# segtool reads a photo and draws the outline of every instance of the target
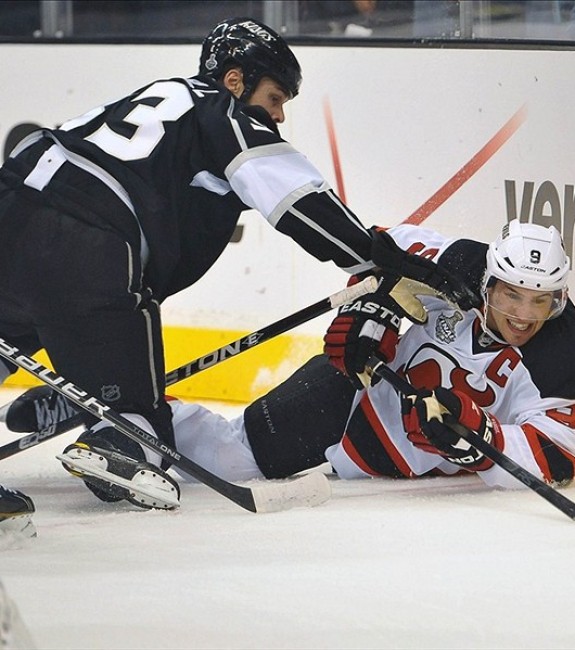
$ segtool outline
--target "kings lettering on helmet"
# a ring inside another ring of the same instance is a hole
[[[200,73],[220,80],[229,68],[236,65],[242,69],[244,90],[240,98],[243,101],[247,101],[262,78],[266,76],[276,81],[293,98],[298,94],[301,81],[301,68],[294,54],[284,39],[272,29],[256,20],[244,18],[233,18],[218,25],[204,38],[200,59]]]
[[[272,35],[265,29],[261,26],[254,22],[250,21],[241,22],[240,25],[259,37],[266,41],[272,41],[273,39]]]

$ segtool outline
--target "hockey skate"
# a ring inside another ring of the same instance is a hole
[[[19,491],[10,489],[0,485],[0,548],[13,548],[18,546],[23,542],[37,535],[36,529],[31,517],[35,511],[35,507],[31,498]]]
[[[111,431],[107,428],[94,434],[90,431],[80,437],[78,441],[70,445],[57,457],[69,473],[82,479],[93,493],[103,501],[118,501],[125,500],[141,508],[148,509],[174,509],[179,507],[180,488],[177,482],[157,466],[147,462],[140,446],[127,439],[122,443],[122,451],[101,433]],[[128,453],[123,452],[128,447]]]
[[[81,424],[82,416],[71,402],[48,386],[37,386],[26,391],[12,402],[0,408],[0,421],[4,422],[10,431],[23,433],[38,432],[64,432]]]

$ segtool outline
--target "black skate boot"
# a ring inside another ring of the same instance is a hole
[[[42,433],[51,433],[55,432],[62,433],[80,425],[82,421],[82,416],[70,401],[48,386],[39,386],[28,390],[8,404],[0,407],[0,421],[4,422],[11,432],[27,433],[37,432]]]
[[[10,489],[0,485],[0,547],[4,547],[19,539],[22,540],[36,536],[36,529],[31,517],[35,511],[35,507],[31,498],[19,491]]]
[[[146,461],[142,447],[136,442],[128,438],[112,427],[105,427],[95,431],[89,430],[80,436],[76,442],[70,445],[57,457],[69,473],[82,479],[90,490],[101,500],[111,502],[126,500],[139,507],[146,509],[174,509],[179,507],[180,488],[176,481],[160,468]]]

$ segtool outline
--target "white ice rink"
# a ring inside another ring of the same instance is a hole
[[[178,512],[140,511],[126,505],[101,504],[80,483],[65,472],[53,456],[75,436],[71,432],[2,462],[1,483],[27,492],[35,500],[38,537],[25,548],[0,552],[0,576],[40,649],[248,649],[479,648],[532,649],[575,648],[575,523],[532,491],[503,492],[486,489],[475,477],[404,482],[388,480],[332,481],[333,498],[321,507],[270,514],[250,514],[204,486],[187,484],[182,486],[182,507]],[[214,404],[224,414],[236,413],[240,408]],[[0,392],[1,404],[14,397],[13,391]],[[2,430],[1,444],[17,437]],[[575,488],[563,492],[575,500]]]

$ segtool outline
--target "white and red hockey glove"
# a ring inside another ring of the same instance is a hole
[[[328,356],[330,364],[349,378],[356,389],[361,390],[369,381],[368,375],[363,375],[368,358],[374,356],[387,363],[394,359],[399,338],[399,328],[402,320],[387,307],[388,297],[379,291],[375,293],[364,296],[341,307],[337,315],[324,336],[324,353]],[[375,383],[380,379],[375,375],[370,382]]]
[[[429,453],[439,454],[449,461],[471,471],[483,471],[493,466],[493,462],[454,431],[449,425],[449,420],[453,418],[463,426],[473,431],[499,451],[503,451],[504,441],[500,423],[495,417],[481,408],[466,394],[457,390],[450,390],[440,387],[431,392],[422,390],[418,396],[406,396],[402,398],[402,414],[403,424],[410,442],[418,448]]]

